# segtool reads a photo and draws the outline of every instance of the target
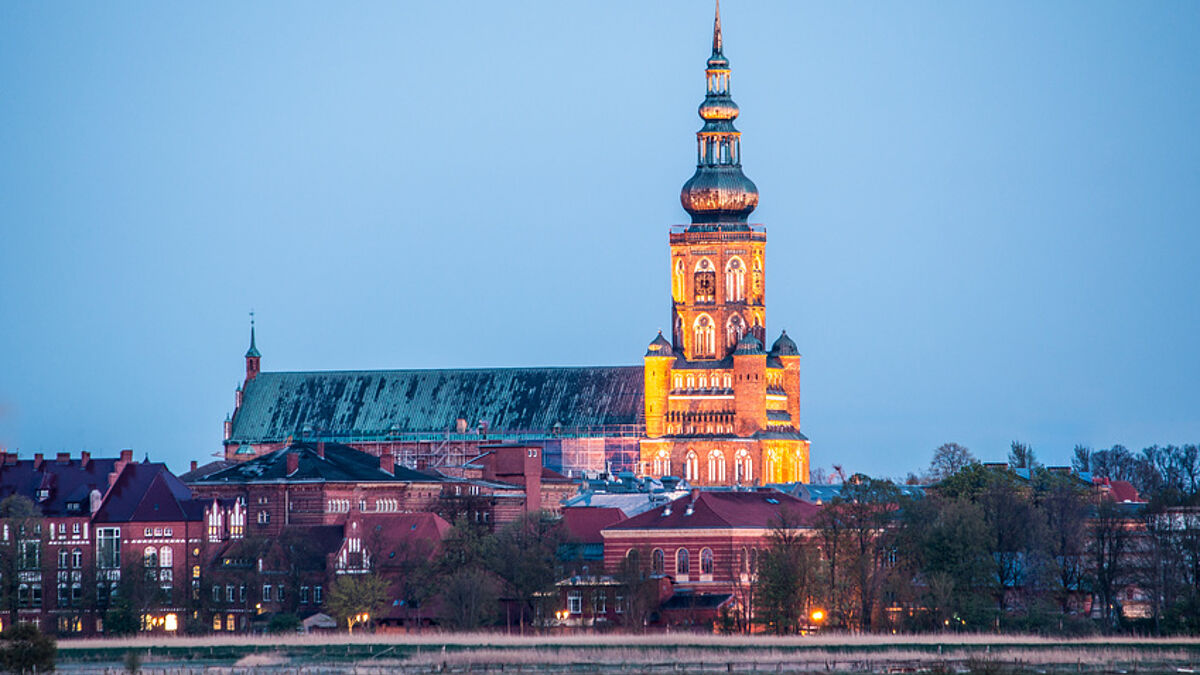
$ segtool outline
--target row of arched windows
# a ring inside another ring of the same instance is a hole
[[[716,342],[715,337],[716,323],[708,314],[702,313],[693,320],[693,352],[696,357],[715,356],[716,352]],[[747,323],[739,314],[733,313],[727,321],[725,328],[725,344],[731,349],[747,333]],[[754,334],[760,334],[762,325],[759,315],[753,314]]]
[[[696,303],[716,303],[715,281],[716,277],[716,268],[708,258],[701,258],[693,268],[693,290]],[[724,290],[726,302],[738,302],[746,300],[746,266],[740,257],[734,256],[727,261],[724,272]],[[672,290],[674,299],[678,302],[686,302],[686,288],[685,284],[686,268],[683,258],[677,258],[672,277]],[[756,255],[753,262],[754,291],[757,295],[761,287],[762,262]]]
[[[727,478],[727,466],[725,453],[719,449],[714,449],[707,454],[707,481],[711,483],[725,483]],[[740,449],[734,456],[733,460],[734,481],[738,483],[753,481],[752,459],[747,449]],[[700,458],[695,450],[688,450],[684,462],[684,479],[694,482],[701,480],[700,467]],[[653,474],[660,477],[671,474],[670,452],[665,449],[657,451],[653,461]]]
[[[167,546],[157,549],[151,545],[144,548],[143,557],[143,563],[146,568],[161,567],[171,567],[173,564],[173,552],[171,548]]]
[[[688,549],[681,547],[676,550],[674,556],[674,574],[679,575],[690,575],[692,570],[691,559]],[[714,567],[714,558],[712,549],[705,547],[700,550],[699,563],[699,575],[712,575]],[[666,574],[666,555],[663,549],[655,548],[651,555],[651,572],[658,574]],[[637,563],[637,549],[630,549],[625,556]]]

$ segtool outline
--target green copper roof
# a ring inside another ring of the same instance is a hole
[[[642,424],[644,383],[641,366],[624,367],[532,368],[429,370],[265,372],[245,384],[242,407],[235,416],[230,443],[280,442],[292,436],[335,438],[384,439],[415,435],[442,435],[456,430],[457,420],[463,419],[472,433],[486,419],[490,435],[516,431],[547,435],[557,422],[565,434],[574,430]]]

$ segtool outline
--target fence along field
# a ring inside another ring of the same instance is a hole
[[[108,640],[66,640],[59,643],[59,669],[65,673],[124,673],[132,660],[140,663],[142,673],[186,673],[212,675],[219,673],[291,673],[296,675],[392,673],[481,672],[572,673],[627,672],[631,673],[814,672],[1077,673],[1200,673],[1200,639],[1097,638],[1082,640],[1059,640],[1025,636],[937,635],[901,636],[828,635],[803,637],[727,636],[686,634],[565,636],[510,636],[485,633],[433,635],[355,635],[261,637],[139,638]]]

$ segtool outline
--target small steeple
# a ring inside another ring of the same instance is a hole
[[[251,335],[250,346],[245,355],[246,375],[246,382],[254,380],[260,372],[261,360],[261,355],[256,346],[254,319],[254,312],[250,311],[251,323]]]
[[[257,358],[262,356],[256,348],[255,333],[255,326],[254,313],[252,310],[250,313],[251,323],[250,347],[245,355],[246,358],[255,357]]]

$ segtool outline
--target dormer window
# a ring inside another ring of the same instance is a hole
[[[48,499],[50,495],[50,490],[45,488],[37,490],[37,499],[40,501],[44,501]]]

